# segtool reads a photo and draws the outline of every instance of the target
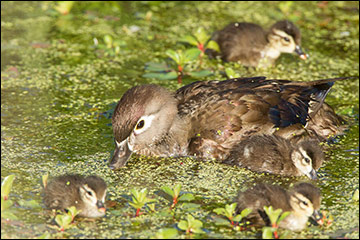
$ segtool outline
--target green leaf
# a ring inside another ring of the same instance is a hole
[[[23,207],[34,208],[39,208],[41,207],[39,203],[35,200],[32,200],[26,201],[22,199],[20,199],[18,203],[19,203],[19,205]]]
[[[276,223],[282,211],[282,209],[280,209],[274,210],[272,206],[269,207],[265,206],[264,205],[264,209],[269,218],[271,223],[273,224]]]
[[[173,239],[178,236],[178,231],[176,229],[172,228],[163,228],[165,229],[161,229],[156,233],[155,238],[160,239]]]
[[[191,223],[191,227],[194,228],[201,228],[203,225],[203,223],[199,220],[194,219]]]
[[[214,217],[215,223],[215,225],[222,226],[229,226],[230,224],[229,220],[227,220],[221,217],[216,217],[215,219]]]
[[[18,220],[18,218],[15,214],[10,211],[2,211],[1,214],[1,218],[6,219],[14,220]]]
[[[213,40],[210,40],[206,45],[206,47],[204,48],[212,49],[218,52],[220,52],[220,49],[218,43]]]
[[[166,51],[165,54],[175,61],[178,65],[181,65],[182,64],[181,57],[178,53],[173,50],[170,50],[170,49]]]
[[[72,8],[74,3],[76,2],[74,1],[58,1],[56,6],[54,8],[55,10],[64,15],[68,14]]]
[[[227,204],[225,205],[225,209],[228,214],[228,215],[232,216],[235,212],[235,210],[237,203],[233,203],[231,204]]]
[[[161,187],[162,192],[163,191],[172,197],[174,197],[174,192],[171,188],[167,186],[162,186],[164,187]]]
[[[232,220],[236,222],[240,222],[242,219],[243,218],[241,214],[236,215],[235,218],[234,216]]]
[[[147,63],[146,64],[146,70],[154,72],[159,72],[168,71],[170,69],[166,63],[164,62],[159,63],[153,62],[149,62]]]
[[[56,223],[61,227],[65,228],[64,229],[68,228],[72,221],[72,220],[71,216],[70,216],[66,214],[64,215],[57,215],[55,218]]]
[[[282,214],[277,221],[278,223],[282,221],[284,219],[289,215],[292,213],[288,211],[287,211],[283,213]]]
[[[178,224],[178,228],[185,231],[188,229],[188,222],[184,220],[181,220]]]
[[[190,35],[187,35],[179,39],[180,42],[185,42],[195,46],[197,46],[198,42],[195,37],[194,37]]]
[[[191,228],[191,232],[200,234],[201,233],[206,233],[200,228]]]
[[[224,215],[225,217],[225,209],[223,208],[217,208],[212,211],[219,215]]]
[[[353,194],[352,199],[354,201],[359,201],[359,189],[356,189]]]
[[[73,218],[81,212],[81,210],[77,210],[75,206],[70,206],[72,207],[67,208],[68,212],[69,215]]]
[[[205,44],[206,42],[210,37],[204,30],[203,28],[198,28],[194,35],[201,44]]]
[[[231,68],[226,68],[225,71],[226,75],[230,78],[236,78],[241,76],[237,73],[235,73],[235,71]]]
[[[8,175],[10,176],[6,176],[3,181],[1,185],[1,197],[5,198],[3,199],[6,200],[7,200],[12,187],[13,182],[15,178],[15,175]]]
[[[249,208],[245,208],[245,209],[241,211],[241,215],[243,219],[244,218],[249,215],[252,211],[253,210]]]
[[[1,211],[3,211],[9,208],[13,205],[13,202],[10,200],[4,200],[3,196],[2,198],[1,196]]]
[[[195,199],[196,198],[192,195],[194,194],[188,193],[181,195],[178,200],[179,201],[191,201]]]
[[[212,75],[212,72],[208,70],[201,70],[203,71],[192,72],[188,72],[187,74],[193,77],[199,78],[197,77],[203,77],[207,76]]]
[[[187,50],[186,50],[184,54],[184,63],[186,63],[190,61],[196,60],[201,53],[201,52],[202,51],[197,48],[192,48]]]
[[[179,196],[181,188],[181,184],[176,184],[174,188],[174,193],[173,197],[177,197],[176,198]]]
[[[262,238],[265,239],[273,239],[273,237],[272,228],[270,227],[263,227],[262,232]]]
[[[104,36],[103,39],[107,47],[108,48],[112,48],[113,43],[113,39],[112,36],[107,34],[107,35]]]
[[[200,206],[200,204],[190,203],[186,203],[188,202],[182,204],[182,208],[185,210],[186,209],[188,211],[197,210]]]

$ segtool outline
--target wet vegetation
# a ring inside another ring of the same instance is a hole
[[[242,227],[235,222],[241,218],[232,214],[233,200],[239,190],[243,191],[259,182],[273,183],[288,187],[307,178],[290,178],[256,173],[237,167],[189,158],[150,158],[134,155],[122,170],[114,172],[108,166],[114,145],[111,124],[112,111],[123,93],[132,86],[148,83],[155,83],[173,90],[197,80],[224,80],[228,77],[263,76],[270,78],[304,81],[334,77],[359,75],[359,2],[300,2],[145,2],[7,2],[1,1],[1,162],[1,238],[251,238],[285,236],[291,238],[359,238],[359,80],[336,82],[326,100],[347,121],[349,128],[345,135],[336,138],[326,151],[327,160],[319,170],[319,180],[312,182],[320,188],[322,195],[321,211],[325,213],[322,226],[310,225],[301,232],[287,232],[273,228]],[[296,56],[284,53],[277,61],[276,66],[264,69],[246,68],[237,63],[225,63],[217,59],[210,59],[204,52],[206,48],[217,49],[209,40],[211,33],[234,21],[254,22],[265,27],[285,18],[294,22],[302,31],[302,47],[311,57],[304,62]],[[108,184],[106,217],[96,219],[77,218],[75,210],[57,214],[45,209],[41,193],[46,180],[66,173],[101,176]]]

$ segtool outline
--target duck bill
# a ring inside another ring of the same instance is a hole
[[[104,212],[106,211],[106,209],[103,202],[100,200],[98,200],[96,204],[96,205],[99,210],[99,211]]]
[[[308,54],[304,53],[299,45],[296,45],[295,49],[295,53],[297,53],[302,60],[306,60],[309,56]]]
[[[318,179],[317,174],[317,173],[313,168],[310,173],[309,172],[307,176],[313,180],[317,180]]]
[[[321,225],[322,223],[323,216],[320,211],[316,210],[315,209],[311,217],[317,224]]]
[[[126,165],[127,160],[129,159],[132,154],[132,150],[129,148],[128,139],[123,140],[120,144],[115,141],[116,143],[116,147],[112,158],[109,166],[111,170],[116,170]]]

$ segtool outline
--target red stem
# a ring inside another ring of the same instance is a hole
[[[136,211],[136,215],[134,216],[138,217],[140,214],[140,209],[139,207]]]

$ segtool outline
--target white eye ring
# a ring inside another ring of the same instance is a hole
[[[150,115],[148,116],[142,116],[138,121],[133,131],[134,131],[135,136],[136,135],[140,134],[145,131],[150,127],[152,122],[155,117],[154,115]]]

